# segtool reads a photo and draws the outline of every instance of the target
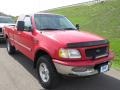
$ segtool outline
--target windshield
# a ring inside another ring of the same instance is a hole
[[[15,23],[12,18],[8,17],[0,17],[0,23]]]
[[[63,16],[55,15],[41,14],[36,14],[35,16],[35,20],[36,26],[38,30],[76,30],[76,28],[67,18]]]

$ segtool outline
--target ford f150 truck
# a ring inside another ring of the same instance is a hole
[[[77,23],[76,27],[64,16],[55,14],[37,13],[36,14],[30,15],[24,15],[19,17],[16,23],[16,26],[9,26],[5,27],[5,35],[7,42],[7,50],[9,54],[11,54],[15,53],[15,50],[18,50],[31,59],[34,63],[34,67],[36,68],[39,78],[39,80],[41,84],[44,88],[51,88],[55,87],[58,82],[59,78],[60,79],[59,75],[74,76],[84,76],[93,75],[105,72],[109,70],[111,65],[111,59],[112,61],[114,55],[112,53],[109,49],[109,41],[101,37],[87,32],[77,30],[79,29],[79,25]]]
[[[3,35],[4,32],[3,27],[7,25],[15,25],[13,19],[11,17],[5,16],[0,16],[0,39],[4,39],[4,33]]]

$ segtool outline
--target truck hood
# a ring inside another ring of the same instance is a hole
[[[105,39],[101,37],[94,34],[93,34],[86,32],[81,31],[77,31],[73,30],[75,31],[71,31],[65,30],[67,31],[46,31],[42,34],[49,38],[58,42],[62,44],[73,43],[81,42],[96,41],[103,40]]]
[[[13,23],[0,23],[0,27],[1,27],[12,25],[16,25]]]

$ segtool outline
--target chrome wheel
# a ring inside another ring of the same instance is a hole
[[[58,74],[55,68],[53,63],[52,62],[52,58],[51,60],[50,56],[46,55],[42,55],[44,56],[40,56],[38,59],[37,64],[37,72],[38,76],[41,86],[47,89],[51,89],[56,87],[59,82],[59,78],[60,79]]]
[[[7,52],[10,54],[14,54],[15,52],[16,51],[14,45],[13,47],[9,41],[9,39],[7,39],[6,46]]]
[[[39,74],[41,78],[44,82],[48,82],[50,77],[49,75],[49,71],[45,63],[41,63],[39,67]]]
[[[7,47],[8,53],[10,50],[10,44],[8,40],[7,42]]]

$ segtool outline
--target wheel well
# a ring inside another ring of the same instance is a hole
[[[38,50],[35,55],[34,62],[34,68],[36,68],[38,58],[41,56],[46,55],[50,58],[52,59],[52,58],[46,51],[42,50]]]
[[[5,39],[9,38],[8,37],[8,35],[5,35]]]

